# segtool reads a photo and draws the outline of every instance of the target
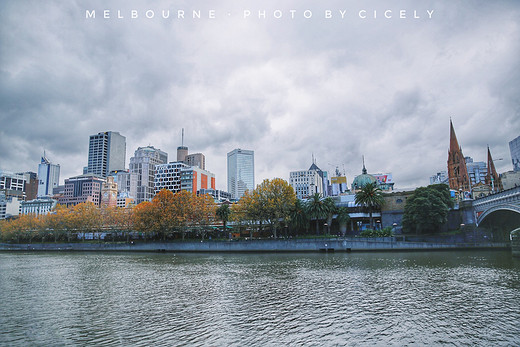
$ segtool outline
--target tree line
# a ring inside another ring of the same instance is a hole
[[[210,195],[198,195],[185,191],[174,193],[168,190],[161,190],[151,201],[143,202],[132,208],[100,208],[88,202],[69,207],[59,205],[49,215],[24,215],[15,219],[0,222],[1,237],[3,241],[20,242],[44,242],[71,241],[85,238],[86,234],[103,232],[121,240],[128,240],[135,237],[158,240],[193,238],[197,237],[203,239],[209,235],[219,238],[227,238],[230,231],[242,235],[266,237],[317,235],[330,235],[334,219],[340,229],[345,231],[350,219],[348,207],[337,207],[332,197],[323,198],[320,194],[314,194],[304,201],[297,199],[293,188],[283,179],[276,178],[271,180],[266,179],[252,191],[246,191],[244,195],[237,203],[217,205]],[[372,212],[383,204],[381,191],[374,182],[365,186],[356,195],[355,199],[357,204],[364,207],[369,212],[371,229],[374,228]]]

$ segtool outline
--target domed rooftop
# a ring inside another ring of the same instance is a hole
[[[364,162],[364,158],[363,161],[363,165],[362,174],[360,175],[355,177],[354,180],[352,184],[352,189],[354,190],[358,190],[363,188],[366,184],[370,183],[377,182],[376,178],[373,176],[367,173]]]

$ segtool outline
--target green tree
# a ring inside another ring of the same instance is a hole
[[[343,237],[345,235],[347,229],[347,226],[350,220],[350,216],[347,207],[339,207],[337,210],[337,220]]]
[[[330,201],[326,199],[323,199],[319,193],[315,193],[311,198],[306,201],[306,210],[308,215],[310,219],[314,219],[316,224],[316,235],[319,235],[319,224],[320,220],[327,218],[330,212],[334,205],[330,203]]]
[[[337,212],[337,209],[334,200],[330,197],[328,197],[323,200],[323,202],[325,206],[327,222],[327,234],[331,235],[330,234],[330,230],[332,222],[333,215]]]
[[[216,213],[217,218],[222,221],[224,233],[226,232],[227,228],[227,223],[230,219],[230,218],[231,211],[228,204],[223,204],[217,208]]]
[[[402,222],[404,231],[408,233],[424,234],[437,232],[447,221],[448,214],[449,210],[453,205],[449,192],[449,187],[446,185],[429,185],[431,186],[417,188],[411,197],[407,201],[404,210],[403,218]]]
[[[260,212],[258,214],[260,221],[267,221],[271,226],[274,237],[277,237],[277,230],[283,225],[287,225],[292,207],[296,198],[294,190],[285,180],[278,178],[271,179],[273,180],[266,179],[254,190],[252,196],[253,202],[252,207]]]
[[[306,209],[305,204],[299,199],[295,199],[294,204],[291,210],[290,215],[290,223],[291,227],[296,229],[298,231],[302,229],[308,230],[309,224],[309,218]]]
[[[370,228],[372,229],[374,228],[373,219],[373,210],[379,208],[384,204],[384,200],[381,189],[378,187],[376,182],[372,182],[364,185],[361,190],[356,193],[355,198],[355,203],[362,206],[366,207],[368,209],[370,222]]]

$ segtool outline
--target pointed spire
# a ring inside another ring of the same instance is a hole
[[[363,166],[362,173],[363,174],[367,174],[367,170],[365,166],[364,155],[362,155]]]
[[[492,188],[493,192],[495,192],[503,190],[503,187],[499,176],[497,173],[495,168],[493,159],[491,155],[489,145],[487,147],[487,165],[488,171],[486,177],[486,184],[490,185]]]
[[[461,150],[461,148],[458,143],[458,141],[455,132],[452,122],[451,117],[450,118],[450,151],[452,152],[456,152],[457,150]]]
[[[448,159],[447,163],[448,169],[449,183],[450,189],[458,191],[470,191],[470,182],[468,174],[464,156],[462,152],[461,146],[459,146],[453,125],[451,118],[450,119],[450,145],[448,153]]]

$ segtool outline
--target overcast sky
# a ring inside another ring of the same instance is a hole
[[[406,1],[402,0],[368,1],[259,1],[40,1],[0,1],[0,170],[35,172],[44,149],[52,162],[61,164],[61,180],[81,173],[87,162],[89,135],[104,131],[118,131],[127,138],[127,164],[137,147],[151,145],[167,152],[172,161],[181,142],[181,128],[185,128],[185,143],[191,153],[202,152],[206,157],[206,168],[216,174],[217,188],[226,190],[226,153],[235,148],[255,150],[255,182],[276,177],[288,179],[290,171],[308,169],[314,155],[319,168],[332,172],[336,165],[345,169],[349,185],[361,171],[363,154],[369,173],[392,173],[397,190],[427,185],[431,175],[446,168],[449,139],[449,121],[451,116],[464,155],[485,162],[489,144],[499,172],[512,170],[508,142],[520,135],[520,1]],[[201,18],[192,18],[192,10],[201,12]],[[162,18],[162,11],[170,10],[170,18]],[[330,10],[333,18],[327,18],[325,10]],[[133,9],[139,18],[131,19]],[[177,17],[182,9],[185,19]],[[104,10],[111,10],[105,20]]]

